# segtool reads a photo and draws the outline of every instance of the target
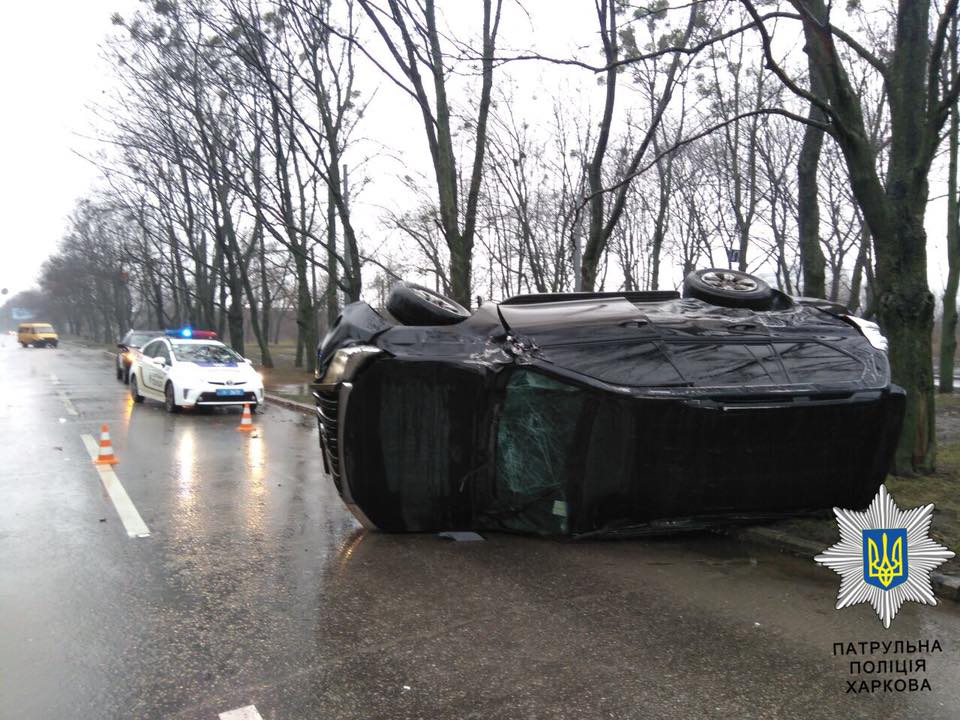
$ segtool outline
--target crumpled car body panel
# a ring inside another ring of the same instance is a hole
[[[659,532],[868,504],[886,473],[903,419],[904,391],[891,384],[886,356],[842,317],[808,306],[765,312],[717,307],[661,294],[651,301],[604,297],[524,304],[485,304],[463,323],[441,327],[394,326],[362,302],[350,305],[320,348],[321,377],[339,349],[363,346],[372,356],[347,380],[316,385],[323,457],[345,502],[365,524],[388,531],[499,530],[565,536]]]

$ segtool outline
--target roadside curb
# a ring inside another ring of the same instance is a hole
[[[270,404],[279,406],[309,415],[315,415],[315,410],[314,406],[302,403],[265,392],[265,398]]]
[[[782,531],[767,527],[754,527],[750,528],[736,528],[728,530],[724,533],[741,543],[760,545],[811,560],[826,549],[823,544],[791,535]],[[960,577],[932,571],[930,575],[934,594],[947,600],[960,601]]]

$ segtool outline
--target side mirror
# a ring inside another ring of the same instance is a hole
[[[251,359],[247,358],[243,358],[243,361],[248,364],[252,366],[253,365],[253,361]]]
[[[162,366],[166,364],[166,360],[164,357],[160,356],[161,357],[155,357],[154,359],[154,363]]]

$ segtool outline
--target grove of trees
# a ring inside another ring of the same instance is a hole
[[[927,472],[934,466],[933,332],[936,301],[928,285],[925,219],[932,184],[947,194],[944,317],[939,361],[942,390],[952,390],[960,256],[957,195],[957,0],[850,0],[838,8],[823,0],[581,0],[546,4],[501,0],[144,0],[135,14],[115,17],[103,51],[116,68],[116,91],[97,108],[102,183],[76,206],[58,252],[44,266],[40,288],[52,314],[73,332],[108,339],[132,326],[167,327],[186,323],[217,329],[242,353],[253,347],[269,368],[282,313],[295,318],[297,365],[313,370],[317,340],[345,303],[364,298],[378,304],[393,281],[402,277],[433,286],[467,306],[519,293],[672,288],[694,267],[727,266],[757,273],[791,294],[827,297],[878,321],[889,339],[893,379],[908,391],[908,415],[895,464],[898,473]],[[570,14],[564,48],[538,30],[550,15]],[[411,128],[399,141],[390,124]]]

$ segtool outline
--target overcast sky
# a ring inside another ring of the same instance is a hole
[[[9,102],[0,118],[0,209],[5,225],[0,246],[4,262],[0,263],[0,286],[14,293],[34,286],[43,260],[54,252],[75,202],[96,185],[99,170],[80,156],[92,154],[95,144],[88,139],[95,131],[96,120],[88,107],[101,101],[114,82],[112,68],[100,56],[100,47],[112,27],[109,19],[115,11],[127,16],[139,6],[138,0],[57,0],[52,3],[6,3],[3,22],[0,26],[0,78]],[[380,164],[379,169],[399,176],[413,167],[426,171],[429,165],[416,162],[418,153],[426,157],[425,141],[415,105],[369,71],[362,84],[367,92],[377,91],[374,111],[366,119],[359,133],[375,143],[367,143],[367,154],[376,154],[376,147],[391,147],[399,157]],[[505,46],[514,38],[528,39],[536,33],[541,47],[562,54],[575,51],[571,41],[586,20],[592,28],[592,1],[582,0],[568,7],[568,13],[535,13],[535,22],[508,3],[502,36]],[[392,184],[387,192],[365,194],[357,199],[373,213],[391,205]],[[529,84],[536,86],[539,70],[532,66],[517,73]],[[369,223],[366,229],[375,232],[377,223]],[[525,97],[537,94],[534,86]]]
[[[110,17],[113,12],[130,13],[138,4],[137,0],[59,0],[52,3],[6,3],[0,31],[0,75],[7,100],[0,122],[0,216],[4,221],[0,286],[14,293],[34,286],[43,260],[55,250],[74,203],[95,185],[99,171],[77,153],[90,154],[94,145],[86,138],[95,122],[89,109],[113,83],[112,69],[100,57],[100,46],[111,29]],[[530,43],[533,37],[540,51],[560,56],[577,54],[576,45],[590,45],[595,21],[592,0],[537,0],[524,4],[530,15],[521,13],[508,2],[501,47]],[[426,159],[426,150],[414,105],[372,75],[365,89],[380,86],[373,110],[365,119],[360,134],[397,151],[401,158],[376,169],[399,176],[407,166],[428,168],[416,160]],[[522,88],[519,94],[526,106],[547,110],[555,87],[543,89],[544,75],[552,86],[557,70],[533,63],[510,69]],[[944,269],[942,236],[945,202],[931,203],[928,214],[930,284],[938,294],[943,285]],[[369,209],[368,220],[383,206],[391,206],[391,192],[370,187],[358,200]],[[572,85],[591,80],[569,69],[563,71]],[[941,195],[944,187],[932,176],[931,195]],[[446,6],[447,13],[465,6],[458,3]],[[375,221],[364,229],[376,233]]]
[[[0,25],[0,83],[4,91],[4,109],[0,117],[0,215],[3,219],[0,287],[8,288],[11,294],[34,286],[42,261],[54,251],[65,226],[65,220],[77,198],[85,194],[94,182],[98,171],[72,151],[87,144],[75,134],[88,131],[91,122],[85,109],[111,81],[109,69],[99,58],[99,45],[110,28],[110,14],[134,7],[135,0],[60,0],[50,3],[4,2],[3,21]]]

